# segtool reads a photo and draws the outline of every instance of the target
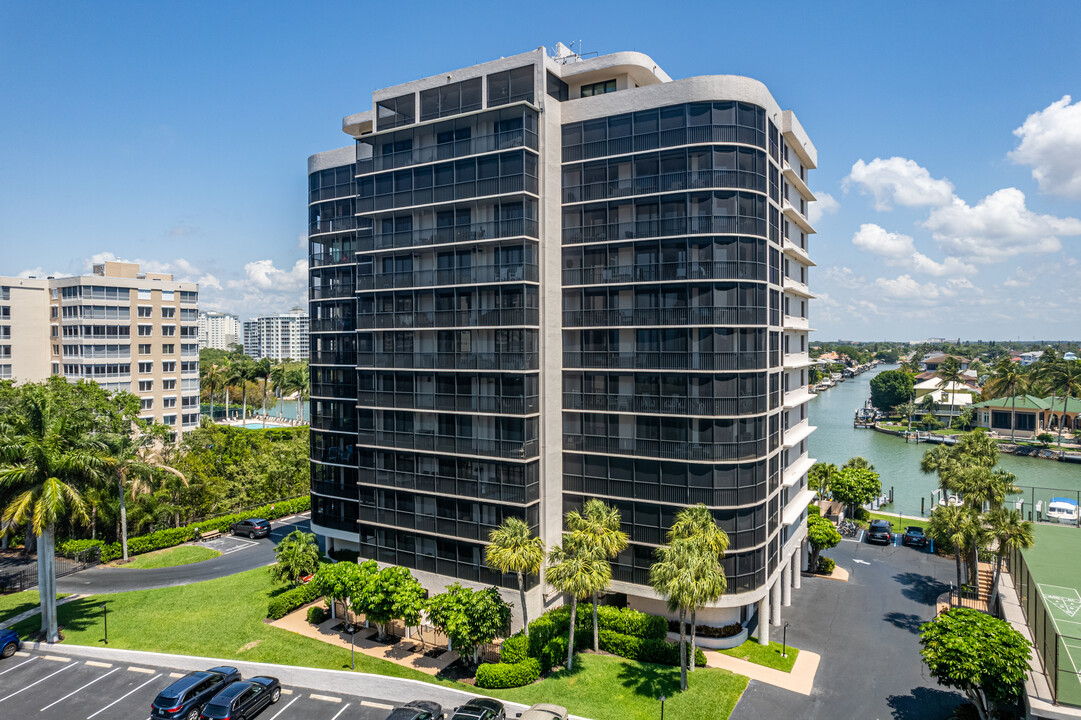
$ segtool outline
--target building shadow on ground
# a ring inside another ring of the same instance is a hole
[[[902,595],[908,599],[930,606],[935,606],[938,597],[949,590],[949,586],[931,576],[914,572],[904,572],[893,576],[894,580],[903,586]]]
[[[892,695],[887,697],[887,703],[891,709],[893,720],[945,720],[951,717],[956,707],[966,702],[965,698],[958,693],[932,688],[917,688],[907,695]]]

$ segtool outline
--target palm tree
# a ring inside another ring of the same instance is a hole
[[[212,364],[202,369],[201,387],[205,388],[209,396],[210,412],[210,416],[211,422],[214,422],[214,395],[215,391],[220,389],[224,386],[225,374],[224,369],[219,364]]]
[[[105,470],[104,447],[99,438],[83,432],[70,415],[55,405],[45,387],[29,391],[25,403],[9,429],[0,440],[0,488],[13,490],[13,496],[2,515],[4,526],[26,523],[37,538],[38,583],[44,640],[52,644],[59,640],[56,607],[55,536],[57,522],[70,518],[87,520],[86,504],[77,485],[100,478]]]
[[[1011,400],[1011,443],[1016,442],[1016,396],[1024,383],[1022,371],[1018,364],[1013,362],[1009,357],[1004,357],[994,365],[989,381],[987,384],[992,393],[1009,396]]]
[[[236,382],[240,383],[242,390],[242,418],[247,418],[247,386],[254,378],[254,364],[252,360],[249,356],[241,354],[231,361],[231,366]]]
[[[833,463],[817,462],[812,466],[808,472],[808,487],[813,490],[817,491],[819,497],[825,498],[829,497],[830,487],[834,477],[840,471]]]
[[[558,591],[571,596],[571,608],[566,669],[571,670],[573,665],[575,626],[578,600],[588,598],[595,592],[607,587],[611,580],[611,567],[608,561],[596,548],[588,546],[583,542],[580,535],[568,534],[563,537],[562,543],[552,548],[549,553],[546,581]]]
[[[1046,371],[1046,377],[1049,384],[1057,390],[1062,392],[1063,409],[1058,422],[1058,435],[1057,439],[1058,449],[1061,450],[1063,429],[1066,423],[1066,415],[1069,399],[1073,397],[1081,397],[1081,362],[1075,361],[1059,361]],[[1054,397],[1052,403],[1052,413],[1054,408]]]
[[[961,550],[967,547],[969,541],[974,534],[974,525],[971,508],[958,505],[956,506],[939,506],[932,511],[927,525],[927,531],[930,536],[940,542],[945,542],[953,547],[955,556],[957,585],[959,596],[962,583]]]
[[[947,356],[944,361],[940,364],[935,374],[939,379],[938,388],[949,395],[950,416],[947,427],[952,428],[953,414],[955,403],[955,392],[957,385],[962,384],[963,376],[960,363],[958,359],[952,356]]]
[[[1028,372],[1034,383],[1041,385],[1040,394],[1045,395],[1049,390],[1051,394],[1051,400],[1050,404],[1051,416],[1050,420],[1054,420],[1054,410],[1059,384],[1056,377],[1059,367],[1062,363],[1055,348],[1050,345]]]
[[[571,533],[580,535],[582,540],[589,546],[596,548],[607,561],[613,559],[628,546],[629,536],[621,530],[621,519],[619,510],[597,499],[590,499],[584,503],[581,513],[573,510],[567,513],[564,524]],[[598,604],[598,596],[600,591],[607,589],[606,587],[594,589],[592,596],[593,614],[593,644],[595,652],[599,651]]]
[[[491,531],[485,557],[487,566],[502,573],[516,573],[520,595],[524,631],[527,637],[529,633],[524,575],[538,573],[544,561],[545,550],[543,541],[539,538],[533,537],[527,524],[517,517],[507,517],[499,527]]]
[[[269,379],[274,389],[274,394],[276,398],[283,398],[285,389],[287,385],[287,379],[288,365],[284,363],[278,363],[271,368]],[[284,404],[281,411],[284,413]]]
[[[265,428],[266,406],[267,382],[271,373],[272,365],[271,361],[269,357],[264,357],[255,363],[252,375],[255,380],[262,380],[262,414],[264,418],[264,426]]]
[[[660,595],[666,598],[670,612],[678,612],[680,628],[680,642],[681,690],[687,690],[687,666],[686,621],[689,610],[697,605],[705,593],[705,589],[701,585],[700,579],[708,575],[701,567],[706,564],[700,548],[692,541],[678,540],[668,545],[658,548],[656,552],[657,560],[650,568],[650,584]]]
[[[700,572],[696,574],[694,589],[696,594],[695,601],[691,606],[690,617],[691,629],[689,661],[691,673],[695,668],[696,630],[696,607],[714,602],[727,591],[726,577],[720,562],[729,545],[729,537],[717,524],[715,519],[707,507],[702,503],[682,509],[677,515],[668,535],[670,543],[684,541],[691,543],[700,557],[701,563],[695,567]]]
[[[842,467],[842,469],[849,468],[866,469],[872,471],[876,470],[875,469],[874,465],[865,458],[861,456],[855,456],[846,461]]]
[[[290,582],[295,588],[303,578],[313,574],[318,567],[320,555],[315,535],[301,530],[294,530],[282,539],[275,549],[276,562],[271,569],[271,573],[275,580],[282,582]]]
[[[1034,544],[1033,523],[1024,520],[1020,511],[1001,508],[988,513],[988,523],[992,534],[997,543],[996,558],[993,586],[997,588],[1001,572],[1003,558],[1012,551],[1029,548]]]
[[[894,410],[901,413],[903,417],[907,418],[908,424],[908,431],[911,432],[912,417],[916,410],[916,405],[912,402],[906,402],[899,405]]]
[[[297,420],[302,422],[304,417],[303,407],[303,403],[309,395],[310,381],[309,369],[306,365],[290,369],[287,374],[287,381],[289,388],[297,393],[297,411],[296,416]]]

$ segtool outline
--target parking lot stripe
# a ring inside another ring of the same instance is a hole
[[[270,720],[275,720],[279,716],[301,697],[297,696],[281,709],[275,715],[270,718]]]
[[[43,655],[42,659],[59,662],[70,662],[71,658],[59,656],[49,655]]]
[[[347,703],[333,716],[332,720],[338,720],[339,716],[343,715],[342,714],[350,705],[351,704]]]
[[[31,657],[26,661],[6,670],[0,672],[0,675],[3,675],[16,669],[32,661],[37,656]]]
[[[281,694],[286,695],[292,695],[293,691],[289,689],[281,689]]]
[[[111,668],[113,664],[90,660],[84,662],[85,665],[93,667],[106,668]]]
[[[19,657],[29,657],[30,653],[23,651],[18,651],[14,654]]]
[[[156,670],[144,668],[131,666],[126,669],[129,671],[140,673],[149,674],[154,674]]]
[[[184,677],[184,673],[175,672],[171,672],[170,674],[169,672],[169,677],[174,678],[179,678]]]
[[[44,711],[74,695],[89,686],[119,670],[119,668],[114,668],[114,669],[92,680],[83,686],[48,705],[40,709],[40,711]]]
[[[155,675],[155,676],[127,693],[111,703],[100,709],[98,711],[87,717],[87,720],[91,720],[93,718],[124,699],[147,685],[157,679],[161,675]]]
[[[363,706],[379,709],[393,710],[395,706],[366,701],[362,701],[359,703]]]
[[[76,666],[74,663],[69,665],[66,665],[55,672],[30,684],[25,686],[14,692],[0,699],[0,703],[36,685],[47,680],[55,675],[68,669]]]
[[[326,696],[327,695],[315,694],[314,693],[309,696],[312,699],[330,702],[339,703],[343,700],[340,697]]]

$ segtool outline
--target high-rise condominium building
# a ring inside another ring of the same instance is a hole
[[[0,278],[0,376],[24,382],[38,382],[52,375],[62,375],[71,380],[92,380],[111,391],[129,391],[141,397],[142,416],[184,431],[199,425],[198,284],[174,281],[171,274],[140,272],[138,263],[108,262],[93,266],[92,275],[62,278]]]
[[[269,358],[276,361],[291,359],[297,360],[307,358],[309,354],[309,317],[302,307],[294,307],[289,312],[273,315],[261,316],[244,322],[244,352],[255,359]]]
[[[564,513],[595,496],[617,507],[632,543],[614,562],[613,588],[637,608],[662,612],[665,606],[648,585],[649,567],[676,513],[690,504],[706,503],[732,542],[724,560],[729,592],[698,617],[711,624],[770,619],[775,625],[798,584],[807,505],[808,435],[808,248],[808,171],[816,166],[816,150],[791,111],[782,109],[762,83],[743,77],[710,75],[674,81],[643,53],[624,52],[582,60],[560,46],[554,58],[541,49],[373,92],[372,108],[342,121],[355,145],[309,157],[313,529],[335,548],[358,548],[360,556],[411,567],[432,590],[452,581],[515,586],[515,578],[494,573],[483,564],[488,533],[510,515],[520,517],[550,546],[560,541]],[[532,577],[528,598],[531,614],[557,599]]]
[[[242,344],[243,337],[238,317],[227,313],[208,311],[199,313],[198,320],[198,340],[200,349],[208,348],[223,350],[229,350],[233,344]]]

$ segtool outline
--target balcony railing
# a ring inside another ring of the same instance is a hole
[[[521,459],[537,457],[539,444],[537,440],[516,441],[482,438],[447,436],[420,432],[362,431],[358,433],[357,444],[362,445],[373,445],[377,447],[387,447],[424,450],[464,455],[474,455],[514,459]]]
[[[357,174],[361,175],[419,164],[463,157],[488,152],[511,149],[524,146],[536,150],[538,146],[537,134],[532,130],[518,129],[506,132],[483,135],[468,139],[447,143],[423,146],[400,152],[381,155],[357,161]]]
[[[722,443],[701,443],[682,441],[584,435],[563,433],[563,446],[565,450],[613,454],[619,454],[668,459],[715,461],[750,459],[764,456],[767,452],[767,443],[763,440]]]
[[[605,267],[567,268],[562,271],[564,285],[608,284],[643,282],[701,280],[765,280],[767,268],[766,263],[728,261],[708,262],[695,262],[667,263],[651,265],[622,265]]]
[[[564,162],[614,155],[619,155],[637,151],[688,144],[713,143],[730,143],[734,142],[755,145],[764,149],[766,145],[765,133],[750,127],[730,125],[704,125],[662,131],[584,143],[577,145],[565,145],[562,149],[562,158]]]
[[[539,410],[539,397],[520,397],[474,395],[464,396],[430,393],[397,393],[360,391],[356,398],[359,406],[374,407],[389,407],[422,410],[499,413],[504,414],[521,414],[534,413]]]
[[[331,232],[336,232],[348,230],[352,230],[357,228],[357,219],[353,216],[347,216],[338,218],[330,218],[322,219],[309,223],[309,235]]]
[[[565,327],[657,326],[766,324],[767,308],[712,307],[691,307],[687,308],[645,309],[576,310],[563,312],[563,322]]]
[[[377,313],[360,315],[357,319],[357,327],[361,329],[382,328],[438,328],[461,327],[466,328],[491,326],[496,327],[525,326],[536,327],[539,323],[539,312],[536,308],[506,309],[497,309],[426,311],[391,313]]]
[[[351,283],[337,283],[328,285],[312,286],[309,289],[309,298],[313,300],[339,298],[350,298],[354,296],[355,292],[355,285]]]
[[[539,483],[533,483],[525,486],[482,482],[475,480],[425,474],[398,472],[381,469],[367,470],[373,473],[374,483],[384,486],[475,498],[497,502],[527,503],[539,499]],[[362,477],[367,469],[361,468]]]
[[[354,518],[349,518],[325,515],[319,512],[313,512],[311,520],[312,524],[322,526],[354,533],[358,533],[358,520]]]
[[[564,353],[564,367],[573,368],[646,369],[703,370],[743,370],[762,369],[766,367],[767,357],[765,352],[750,351],[746,352],[695,353],[681,352],[649,352],[641,351],[615,352],[569,351]]]
[[[563,242],[569,244],[606,241],[625,239],[636,239],[693,234],[748,234],[766,236],[766,223],[764,219],[733,215],[711,216],[700,216],[647,220],[564,228],[563,233]]]
[[[356,501],[358,498],[358,490],[355,484],[344,485],[336,483],[320,481],[312,481],[311,486],[312,491],[321,495],[347,499]]]
[[[465,268],[422,270],[364,275],[357,278],[357,286],[359,290],[423,287],[516,281],[537,282],[539,275],[538,266],[534,263],[519,263],[508,265],[478,265]]]
[[[537,195],[539,188],[538,178],[530,175],[518,174],[461,182],[433,187],[407,190],[368,197],[356,197],[356,212],[363,213],[406,207],[450,202],[464,199],[525,192]]]
[[[353,399],[357,397],[357,386],[355,382],[349,383],[312,382],[310,388],[310,395],[313,397],[330,398]]]
[[[443,352],[436,353],[424,352],[381,353],[359,352],[356,356],[356,366],[364,368],[438,369],[451,369],[464,370],[468,369],[491,370],[538,370],[538,354],[531,352],[505,352],[465,353]]]
[[[622,412],[679,415],[730,416],[763,413],[767,411],[767,395],[738,398],[669,397],[650,395],[625,395],[563,392],[564,409],[609,412]]]
[[[315,364],[346,365],[352,366],[356,366],[357,353],[353,351],[312,351],[310,355],[310,363]]]
[[[766,176],[757,173],[737,170],[707,170],[701,171],[683,172],[564,187],[563,192],[563,200],[567,203],[608,199],[656,193],[699,189],[732,188],[756,190],[762,192],[766,192]]]
[[[316,267],[339,264],[351,264],[355,262],[355,250],[351,249],[346,250],[342,249],[337,249],[324,252],[314,253],[310,256],[310,267]]]
[[[500,220],[450,227],[429,228],[397,233],[372,235],[370,230],[363,230],[357,235],[358,251],[365,252],[376,250],[422,246],[519,237],[538,238],[538,225],[535,220],[523,219]]]
[[[352,332],[356,330],[356,317],[348,317],[345,318],[310,319],[309,332]]]

